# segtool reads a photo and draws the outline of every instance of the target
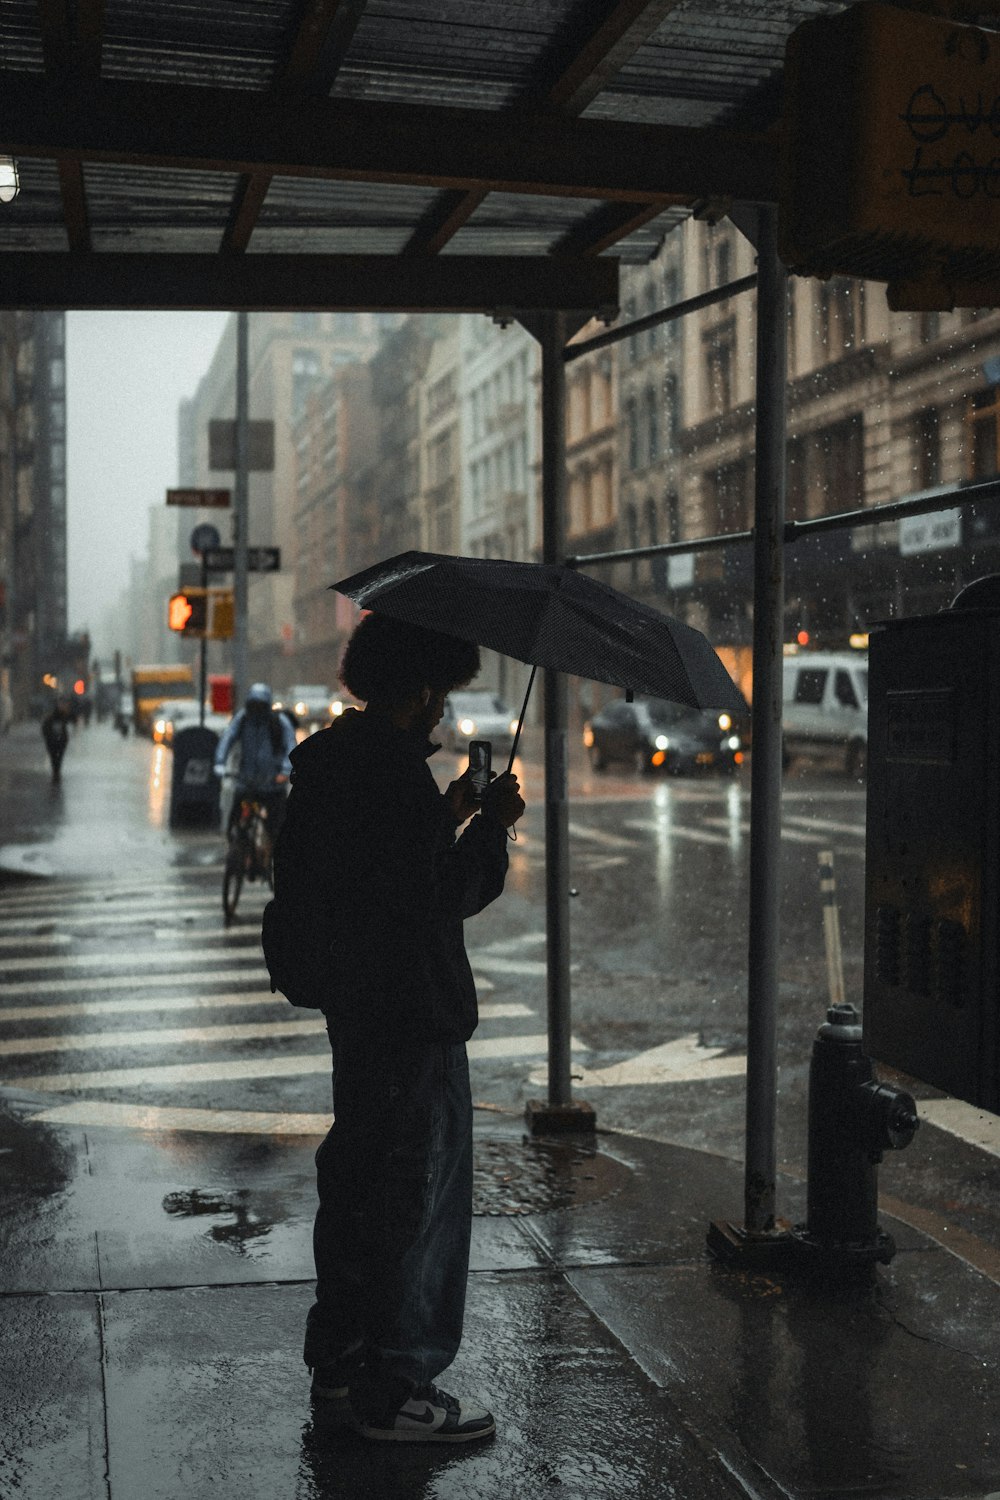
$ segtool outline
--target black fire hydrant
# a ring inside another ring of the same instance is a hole
[[[877,1223],[877,1168],[885,1149],[904,1149],[913,1139],[918,1123],[915,1101],[909,1093],[877,1080],[872,1062],[862,1049],[862,1030],[855,1006],[843,1003],[831,1007],[814,1043],[810,1071],[808,1121],[808,1183],[806,1224],[792,1231],[807,1258],[836,1273],[871,1268],[877,1262],[888,1263],[895,1253],[894,1240]]]

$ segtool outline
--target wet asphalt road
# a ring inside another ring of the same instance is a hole
[[[260,956],[259,919],[267,892],[246,886],[235,924],[224,928],[220,899],[222,840],[216,831],[168,829],[170,752],[94,724],[76,734],[55,790],[30,725],[14,730],[0,753],[0,801],[5,811],[4,866],[39,874],[0,883],[0,1083],[50,1098],[53,1121],[199,1127],[219,1132],[322,1130],[329,1110],[328,1050],[322,1020],[270,994]],[[749,771],[732,778],[655,778],[589,771],[580,749],[571,766],[571,847],[574,1070],[579,1094],[595,1106],[600,1124],[738,1158],[743,1155],[749,805]],[[785,784],[779,1027],[779,1165],[795,1174],[804,1171],[807,1074],[810,1046],[829,999],[816,857],[824,848],[834,851],[847,998],[861,1002],[865,791],[836,771],[792,771]],[[480,990],[482,1021],[472,1047],[474,1096],[481,1105],[516,1111],[545,1092],[546,1005],[542,782],[538,761],[529,755],[519,768],[527,804],[503,898],[467,925],[467,940]],[[929,1127],[910,1150],[886,1160],[882,1190],[954,1217],[971,1232],[994,1239],[998,1157]],[[443,752],[432,763],[443,784],[462,767]]]
[[[76,734],[58,791],[46,785],[42,768],[7,768],[7,777],[22,780],[22,836],[7,842],[6,864],[51,871],[47,878],[6,883],[0,892],[3,977],[0,981],[0,1081],[66,1101],[163,1109],[319,1114],[327,1110],[326,1043],[321,1019],[270,995],[260,957],[259,917],[268,892],[259,885],[245,887],[234,925],[223,926],[220,902],[222,839],[213,832],[167,828],[171,752],[94,725]],[[574,774],[571,844],[574,1057],[583,1087],[608,1124],[682,1120],[708,1081],[722,1111],[741,1096],[749,843],[748,783],[741,779],[660,779],[590,773],[581,762]],[[477,1098],[507,1108],[538,1094],[545,1056],[545,931],[541,780],[533,761],[520,767],[528,810],[513,845],[506,895],[466,927],[483,1019],[473,1047]],[[861,940],[864,790],[830,780],[790,787],[786,812],[783,982],[787,989],[783,1030],[791,1051],[823,1015],[825,976],[816,858],[819,847],[836,848],[850,985]],[[711,1127],[699,1108],[692,1144],[733,1145],[732,1122]],[[445,783],[461,764],[441,754],[435,769]]]

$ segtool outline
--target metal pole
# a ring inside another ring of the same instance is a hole
[[[544,670],[545,789],[549,1105],[565,1106],[571,1104],[570,903],[569,889],[568,736],[567,682],[564,673]],[[566,314],[556,311],[541,315],[542,533],[542,562],[560,563],[564,549],[566,526],[566,379],[563,355],[567,339]]]
[[[200,640],[199,691],[199,726],[203,728],[205,719],[205,702],[207,682],[207,639],[204,634]],[[207,630],[210,625],[210,613],[207,594],[208,578],[208,572],[204,549],[201,553],[201,587],[205,594],[205,625]]]
[[[756,375],[756,453],[754,551],[753,724],[751,779],[747,1074],[745,1170],[745,1228],[748,1233],[766,1234],[774,1230],[776,1185],[777,1040],[776,1009],[778,983],[782,767],[782,693],[784,598],[783,535],[785,496],[787,278],[776,251],[777,210],[763,205],[759,213]]]
[[[248,313],[237,312],[236,383],[236,460],[233,521],[234,565],[233,708],[237,708],[245,696],[248,686],[248,481],[249,459],[248,380]]]

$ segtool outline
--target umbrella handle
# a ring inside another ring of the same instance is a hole
[[[532,668],[527,689],[518,722],[508,763],[507,772],[511,773],[516,754],[522,727],[532,687],[537,669],[537,663]]]

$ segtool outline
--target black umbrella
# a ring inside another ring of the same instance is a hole
[[[515,658],[535,668],[539,666],[618,686],[626,691],[664,699],[701,709],[718,707],[744,712],[748,705],[705,636],[697,630],[650,607],[593,578],[565,566],[463,557],[407,551],[331,585],[363,608],[450,634]]]

